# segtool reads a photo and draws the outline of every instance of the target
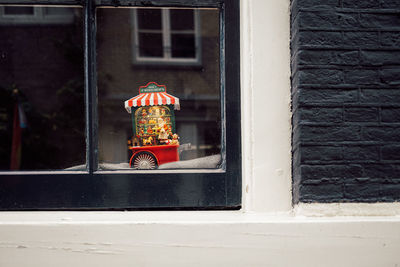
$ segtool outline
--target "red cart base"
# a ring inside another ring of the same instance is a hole
[[[149,146],[133,147],[129,147],[133,154],[130,160],[130,167],[136,169],[156,169],[159,165],[170,162],[179,161],[179,157],[178,150],[179,145],[158,145],[156,146]]]

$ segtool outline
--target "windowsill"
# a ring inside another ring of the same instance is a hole
[[[0,226],[9,225],[78,225],[82,226],[91,224],[98,225],[146,225],[150,226],[155,225],[205,225],[214,224],[244,225],[257,223],[261,225],[266,224],[302,223],[323,222],[339,223],[356,222],[400,222],[400,213],[394,214],[387,216],[382,215],[374,216],[363,215],[351,216],[339,215],[341,216],[322,216],[316,215],[307,216],[291,213],[293,212],[269,213],[235,211],[139,211],[123,212],[119,211],[95,212],[75,212],[53,211],[51,212],[4,212],[0,213]],[[395,210],[400,211],[398,203]],[[392,206],[395,204],[387,204]]]

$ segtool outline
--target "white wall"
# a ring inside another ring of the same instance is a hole
[[[363,204],[301,205],[292,210],[290,187],[290,123],[289,38],[289,0],[242,0],[242,37],[241,41],[243,118],[243,163],[244,173],[243,200],[244,208],[240,211],[197,212],[0,212],[0,267],[37,266],[186,266],[384,266],[400,266],[400,209],[397,204],[373,205]]]

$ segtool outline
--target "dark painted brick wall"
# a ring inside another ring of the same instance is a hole
[[[355,202],[400,201],[400,0],[293,0],[291,4],[291,52],[293,115],[293,202]]]

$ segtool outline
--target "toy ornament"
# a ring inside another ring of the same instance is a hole
[[[179,159],[178,151],[179,143],[175,127],[175,115],[174,110],[179,110],[180,106],[178,98],[167,93],[165,85],[160,85],[155,82],[149,82],[147,85],[139,87],[139,95],[125,101],[125,107],[127,111],[132,117],[133,138],[128,143],[128,148],[132,151],[132,155],[130,159],[130,167],[136,169],[155,169],[161,164],[180,160]]]

